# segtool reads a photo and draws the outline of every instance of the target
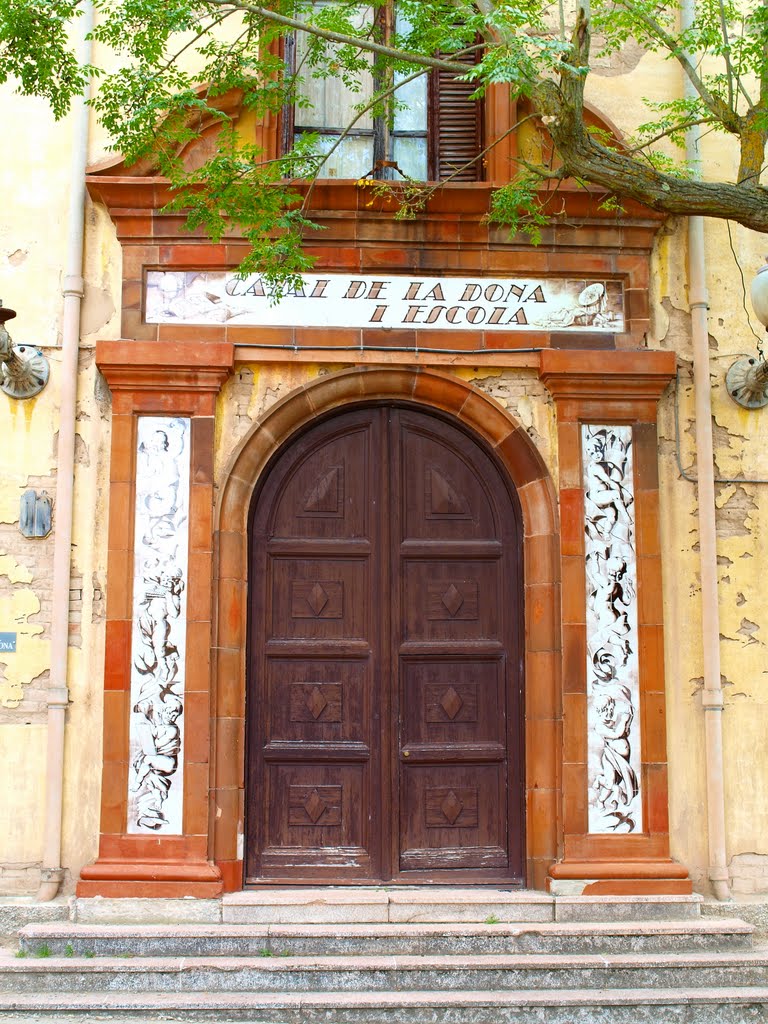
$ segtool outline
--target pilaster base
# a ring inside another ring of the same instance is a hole
[[[688,895],[693,892],[692,882],[685,867],[670,859],[639,861],[564,861],[551,866],[547,883],[547,890],[554,895],[604,895],[609,896]]]
[[[217,897],[222,893],[224,887],[220,870],[208,860],[172,858],[155,860],[125,857],[101,857],[96,862],[83,868],[76,889],[77,897],[140,898],[144,897],[173,898],[193,897],[201,899]]]

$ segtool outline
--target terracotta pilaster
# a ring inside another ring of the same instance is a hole
[[[563,661],[563,857],[550,868],[550,887],[593,894],[671,894],[692,891],[686,868],[670,860],[669,844],[661,562],[658,532],[657,402],[675,372],[675,354],[657,351],[590,352],[542,351],[540,377],[556,400],[559,443]],[[585,559],[585,494],[583,478],[582,429],[583,424],[621,425],[632,442],[634,539],[637,569],[637,649],[639,680],[639,708],[634,712],[639,724],[641,750],[639,787],[642,798],[642,825],[620,823],[614,831],[589,831],[590,778],[588,771],[587,613]]]
[[[220,872],[209,858],[209,767],[213,468],[214,417],[216,397],[233,364],[233,345],[202,340],[168,344],[133,341],[102,341],[97,345],[97,363],[113,394],[109,514],[108,594],[104,686],[104,750],[99,854],[96,861],[82,870],[77,892],[84,896],[216,896],[222,889]],[[183,747],[183,814],[181,834],[128,834],[127,812],[129,776],[129,721],[131,712],[132,604],[137,433],[139,416],[189,417],[191,448],[189,487],[189,581],[186,595],[185,740]]]

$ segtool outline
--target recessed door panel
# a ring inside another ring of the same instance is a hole
[[[266,868],[281,871],[295,869],[298,849],[305,865],[328,868],[344,861],[348,870],[354,875],[370,872],[370,846],[369,823],[364,812],[367,768],[366,763],[346,765],[315,763],[284,764],[270,764],[267,775],[268,827],[262,855]]]
[[[451,870],[473,868],[508,868],[508,856],[505,767],[503,762],[492,764],[441,764],[433,765],[403,764],[401,772],[401,866],[403,870]]]
[[[301,558],[271,558],[269,568],[272,596],[271,639],[303,639],[307,640],[370,639],[372,609],[368,598],[371,586],[369,558],[316,558],[308,552]]]
[[[446,641],[454,643],[464,640],[483,640],[499,642],[501,638],[500,579],[501,567],[498,560],[486,561],[469,561],[445,557],[441,559],[414,559],[406,556],[401,563],[402,583],[404,592],[402,637],[404,641]]]
[[[370,535],[370,503],[365,474],[361,471],[371,458],[369,429],[365,425],[349,430],[309,449],[304,457],[299,459],[280,489],[272,518],[271,533],[275,537],[334,539],[366,538]]]
[[[364,742],[368,734],[366,725],[372,715],[370,661],[319,659],[313,663],[293,658],[287,659],[274,658],[267,663],[266,700],[269,717],[271,742],[303,744],[322,742]]]
[[[474,443],[463,437],[449,449],[433,429],[412,417],[401,423],[398,438],[399,456],[406,471],[403,476],[403,495],[402,540],[447,540],[464,541],[496,537],[498,532],[493,504],[483,474],[484,469],[493,481],[498,475],[498,471]]]
[[[445,656],[426,659],[404,659],[402,665],[402,746],[411,748],[427,746],[452,750],[459,745],[479,749],[485,744],[506,751],[507,722],[503,687],[505,664],[499,657],[481,660]]]

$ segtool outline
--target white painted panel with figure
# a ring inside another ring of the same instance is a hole
[[[131,663],[131,693],[128,833],[182,834],[183,789],[184,671],[186,647],[186,602],[188,575],[188,530],[190,483],[190,420],[184,417],[139,417],[136,462],[133,613]]]
[[[582,454],[585,509],[585,534],[588,740],[589,830],[595,834],[642,832],[637,589],[632,434],[630,426],[582,425]]]

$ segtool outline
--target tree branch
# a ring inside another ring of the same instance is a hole
[[[723,36],[724,46],[723,56],[726,67],[726,71],[728,95],[728,105],[734,110],[734,96],[733,83],[735,76],[730,57],[730,42],[724,7],[722,0],[719,0],[718,6],[720,17],[721,31]]]
[[[625,152],[630,155],[642,152],[652,145],[679,132],[685,132],[692,128],[704,125],[711,125],[719,122],[714,116],[687,120],[658,133],[658,134],[632,147],[625,148]]]
[[[467,67],[461,64],[438,58],[401,51],[365,38],[352,36],[324,29],[303,21],[276,13],[267,8],[242,0],[204,0],[210,5],[221,8],[230,7],[259,17],[266,21],[277,24],[333,42],[365,50],[393,60],[439,70],[451,71],[457,74],[466,74]]]
[[[740,132],[740,119],[735,110],[708,89],[694,67],[687,54],[676,38],[669,33],[656,21],[636,7],[631,0],[616,0],[617,5],[628,11],[642,22],[650,34],[658,40],[680,64],[701,99],[728,131],[738,136]]]
[[[768,189],[755,184],[751,187],[727,182],[709,182],[684,179],[660,171],[618,151],[612,151],[593,139],[586,130],[576,111],[570,109],[553,83],[544,83],[534,98],[538,109],[548,115],[547,126],[567,175],[584,179],[618,196],[633,199],[656,210],[670,214],[711,216],[736,221],[756,231],[768,232]]]

